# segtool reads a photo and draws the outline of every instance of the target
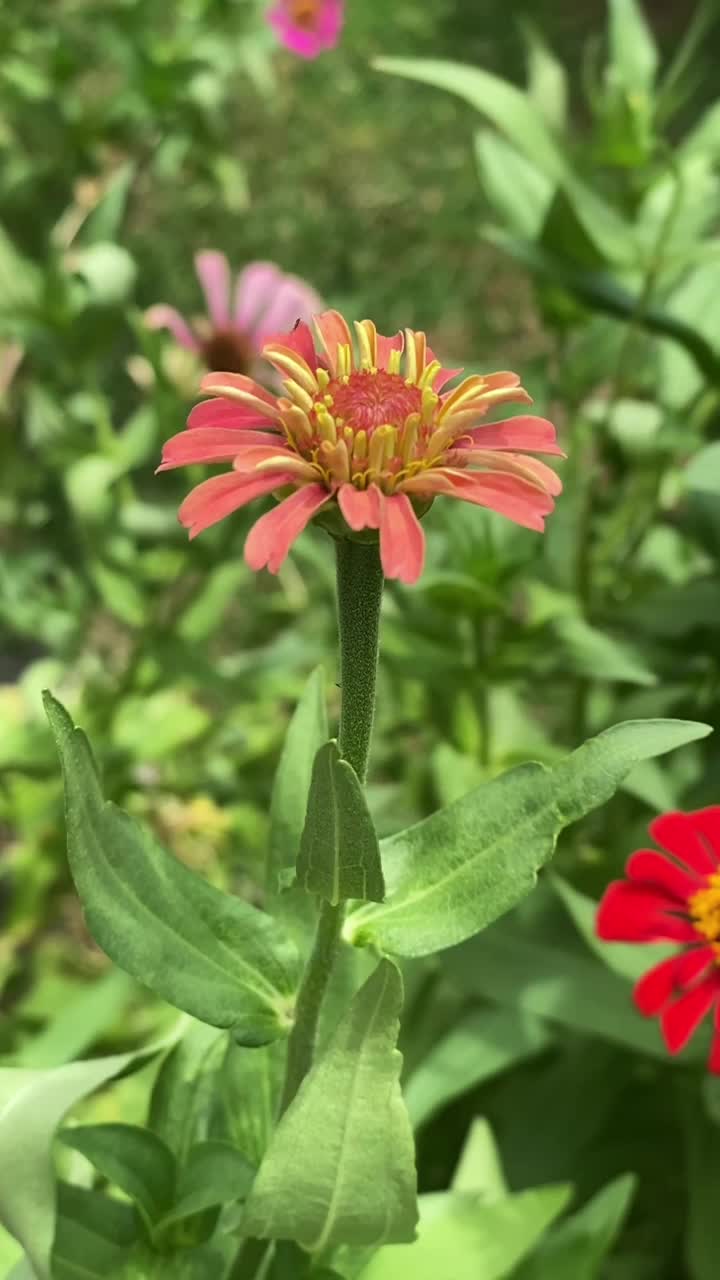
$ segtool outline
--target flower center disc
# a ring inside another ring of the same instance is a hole
[[[290,15],[293,22],[299,27],[311,30],[315,27],[319,14],[319,5],[318,0],[291,0],[290,5]]]
[[[332,399],[332,414],[356,431],[363,430],[369,432],[384,423],[400,427],[409,416],[422,411],[422,393],[419,387],[407,383],[401,375],[379,370],[374,373],[368,370],[354,371],[345,379],[337,379],[330,382],[327,390]]]
[[[248,374],[252,366],[254,353],[248,341],[241,332],[233,328],[214,330],[202,343],[202,356],[209,370]]]
[[[709,877],[708,886],[694,894],[689,900],[688,906],[696,929],[710,942],[718,942],[720,938],[720,873],[716,873]]]

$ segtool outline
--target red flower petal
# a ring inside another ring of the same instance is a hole
[[[377,346],[377,368],[386,370],[390,356],[393,351],[398,351],[402,352],[404,348],[404,334],[399,331],[396,335],[389,337],[378,334],[376,338]]]
[[[293,351],[303,359],[311,371],[315,371],[319,364],[319,357],[315,347],[312,333],[308,324],[301,321],[289,332],[267,334],[263,340],[263,346],[269,343],[277,343]]]
[[[240,403],[218,397],[198,403],[194,406],[187,419],[187,428],[212,427],[224,427],[240,429],[248,429],[257,427],[276,430],[276,419],[263,412],[258,412]]]
[[[609,885],[599,905],[596,920],[596,930],[599,937],[609,941],[643,942],[666,941],[691,942],[697,940],[697,934],[689,922],[669,913],[677,910],[676,902],[663,893],[633,882],[617,881]]]
[[[463,441],[468,437],[472,440],[472,446],[482,449],[517,450],[528,450],[565,457],[557,442],[555,428],[552,423],[541,417],[520,415],[515,418],[491,423],[474,428],[464,434]]]
[[[661,1025],[666,1045],[671,1054],[679,1052],[688,1042],[718,998],[718,988],[716,982],[711,979],[701,983],[668,1006],[661,1015]]]
[[[314,317],[314,323],[326,352],[330,370],[333,375],[337,375],[337,354],[339,346],[349,346],[351,354],[353,350],[352,338],[346,321],[337,311],[329,310],[319,315]]]
[[[423,531],[409,499],[402,492],[388,497],[383,497],[380,508],[380,550],[383,572],[388,579],[397,579],[409,586],[420,577],[424,565],[425,539]]]
[[[673,956],[656,965],[636,983],[633,994],[636,1005],[644,1016],[654,1016],[661,1012],[680,988],[677,975],[678,956]]]
[[[686,909],[688,899],[701,888],[704,882],[699,876],[684,870],[661,853],[651,850],[638,850],[631,855],[626,864],[626,873],[631,880],[644,883],[668,894]]]
[[[182,504],[178,513],[179,520],[187,528],[191,539],[204,530],[254,499],[295,480],[294,476],[275,472],[271,474],[266,473],[249,478],[233,471],[204,481],[193,489]]]
[[[669,812],[653,820],[649,826],[649,832],[653,839],[686,865],[702,875],[709,875],[718,869],[717,862],[700,836],[702,825],[696,822],[696,815],[679,812]]]
[[[273,452],[282,451],[283,444],[277,435],[255,431],[224,428],[196,428],[182,431],[164,443],[161,465],[157,468],[158,472],[196,463],[208,463],[232,460],[248,446],[269,446]]]
[[[331,497],[331,493],[320,484],[307,484],[285,499],[274,508],[258,519],[247,537],[244,551],[246,563],[254,572],[266,566],[271,573],[277,573],[287,556],[291,546],[316,513]],[[275,481],[275,488],[285,481],[281,479]]]
[[[357,532],[365,528],[378,529],[380,525],[380,508],[381,496],[379,491],[375,485],[371,485],[367,490],[360,490],[350,483],[341,486],[337,494],[338,503],[343,516],[350,528]]]
[[[720,806],[709,806],[689,814],[695,828],[704,844],[709,846],[716,863],[720,863]],[[718,870],[717,864],[714,870]]]
[[[544,517],[554,509],[553,498],[516,476],[485,473],[474,474],[445,468],[439,468],[423,472],[402,483],[403,491],[423,495],[440,494],[486,507],[499,513],[521,525],[540,532],[544,531]]]

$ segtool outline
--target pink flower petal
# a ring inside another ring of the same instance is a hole
[[[438,394],[446,384],[463,372],[462,368],[453,369],[441,368],[436,375],[432,383],[432,388]],[[434,351],[428,346],[426,350],[426,363],[430,365],[439,359]]]
[[[276,397],[269,392],[254,380],[242,374],[223,371],[219,371],[206,374],[200,382],[200,389],[224,397],[233,402],[238,401],[256,413],[263,414],[274,420],[279,420],[279,412]]]
[[[529,415],[519,415],[517,417],[476,427],[465,433],[462,439],[461,447],[465,448],[465,441],[470,438],[473,446],[482,449],[515,450],[527,450],[566,457],[556,441],[556,431],[554,425],[546,419]]]
[[[389,359],[392,352],[397,351],[402,352],[404,348],[404,333],[401,331],[392,337],[388,337],[378,334],[376,339],[377,345],[377,368],[387,370]]]
[[[689,873],[670,860],[667,856],[652,850],[638,850],[631,855],[626,864],[626,874],[632,881],[644,883],[648,886],[663,891],[676,900],[682,910],[686,910],[689,897],[700,889],[704,882],[699,876]]]
[[[380,551],[382,567],[386,578],[398,580],[410,586],[419,579],[424,566],[425,546],[424,533],[410,501],[403,492],[387,497],[383,495],[380,505]]]
[[[476,449],[467,456],[473,468],[478,469],[471,474],[497,475],[503,473],[514,475],[530,484],[537,482],[538,487],[556,497],[562,490],[562,480],[544,463],[527,455],[508,452]]]
[[[719,869],[717,859],[703,838],[702,822],[696,820],[696,815],[674,811],[662,815],[652,821],[649,826],[649,832],[652,838],[687,866],[705,876],[712,874]]]
[[[665,1008],[661,1015],[661,1025],[667,1049],[673,1054],[679,1052],[688,1042],[718,998],[718,986],[711,978],[687,992]]]
[[[198,403],[190,412],[187,422],[189,428],[202,427],[235,428],[240,429],[261,428],[274,429],[276,425],[275,415],[271,418],[265,410],[257,411],[239,402],[219,397]]]
[[[688,920],[677,915],[677,903],[665,893],[630,881],[615,881],[608,886],[599,905],[596,920],[596,932],[600,938],[607,941],[648,942],[666,941],[689,942],[697,941],[698,935]]]
[[[267,13],[267,20],[275,31],[280,41],[293,52],[305,58],[314,58],[327,49],[334,47],[338,42],[344,20],[344,0],[317,0],[315,17],[311,19],[311,25],[301,24],[295,20],[292,6],[288,0],[278,0],[277,5]]]
[[[168,305],[158,304],[149,308],[144,315],[144,322],[149,329],[167,329],[181,346],[191,351],[198,352],[201,344],[180,312]]]
[[[332,374],[336,375],[338,370],[337,361],[338,346],[349,346],[351,354],[353,350],[352,339],[348,325],[342,316],[334,310],[328,310],[314,317],[314,323],[320,337],[323,347],[327,354],[329,367]]]
[[[210,319],[215,328],[220,329],[229,327],[231,323],[230,304],[230,294],[231,278],[229,264],[225,255],[217,251],[207,250],[195,254],[195,268],[204,293]]]
[[[156,471],[160,472],[191,464],[231,461],[248,446],[265,446],[272,454],[282,447],[281,437],[259,432],[226,428],[205,428],[201,427],[180,432],[164,443],[161,464]]]
[[[294,481],[293,477],[274,472],[270,475],[266,473],[250,477],[239,475],[233,471],[204,481],[193,489],[182,504],[178,513],[179,521],[188,529],[191,540],[204,530],[254,499]]]
[[[301,321],[288,332],[268,333],[263,341],[263,346],[273,343],[282,345],[297,353],[313,373],[320,366],[320,358],[316,350],[312,333],[307,323]]]
[[[367,490],[361,490],[350,484],[345,484],[340,487],[336,495],[341,512],[349,527],[355,531],[360,531],[366,528],[376,529],[380,528],[380,516],[381,496],[380,492],[375,485],[371,485]]]
[[[258,261],[247,265],[238,277],[235,289],[234,306],[234,323],[238,329],[249,334],[254,333],[254,328],[260,314],[269,306],[273,296],[283,276],[281,269],[272,262]]]
[[[443,468],[437,468],[420,474],[402,483],[402,491],[425,496],[440,494],[486,507],[503,515],[520,525],[540,532],[544,532],[544,518],[553,510],[554,504],[551,497],[515,476],[493,475],[486,473],[475,474]]]
[[[267,309],[259,318],[254,334],[255,340],[260,348],[275,332],[291,330],[297,321],[308,322],[313,316],[322,312],[324,304],[319,295],[301,280],[291,276],[285,276],[274,295]]]
[[[302,487],[260,518],[252,528],[246,541],[244,554],[246,562],[252,570],[257,571],[265,567],[272,573],[277,573],[284,562],[293,543],[320,508],[331,499],[331,493],[320,484],[310,484]]]

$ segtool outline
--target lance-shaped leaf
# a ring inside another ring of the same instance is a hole
[[[83,1098],[119,1074],[141,1067],[173,1043],[171,1038],[152,1047],[132,1053],[78,1062],[47,1070],[0,1069],[0,1221],[25,1248],[37,1280],[49,1280],[51,1248],[55,1229],[56,1212],[52,1144],[55,1131],[67,1112]]]
[[[250,1236],[293,1239],[315,1252],[341,1244],[366,1245],[412,1241],[416,1224],[415,1175],[411,1130],[398,1082],[402,1058],[396,1049],[402,993],[401,975],[390,961],[382,961],[354,998],[322,1057],[316,1062],[275,1131],[248,1201],[243,1230]]]
[[[315,754],[327,737],[328,732],[323,669],[318,667],[310,676],[290,722],[276,775],[271,798],[268,870],[268,888],[271,893],[276,893],[284,874],[295,868],[307,807],[312,765]]]
[[[150,1130],[127,1124],[109,1123],[94,1125],[84,1125],[64,1130],[60,1135],[64,1144],[79,1152],[109,1181],[121,1189],[136,1205],[148,1229],[170,1209],[173,1202],[176,1183],[176,1161],[171,1151],[162,1140]]]
[[[96,941],[117,964],[170,1003],[213,1026],[229,1028],[240,1042],[258,1046],[287,1034],[298,966],[296,950],[269,915],[216,889],[166,851],[131,817],[103,799],[97,771],[86,736],[75,728],[66,710],[48,693],[44,703],[62,762],[65,783],[68,854],[73,877],[82,902],[88,927]]]
[[[332,740],[323,745],[315,755],[306,816],[297,866],[297,880],[307,890],[315,893],[333,904],[348,898],[379,902],[384,899],[384,885],[378,841],[361,784],[352,766],[340,756],[336,741]]]
[[[346,923],[346,936],[357,945],[369,944],[406,957],[424,955],[455,945],[477,933],[517,903],[533,888],[539,868],[552,856],[559,831],[607,801],[637,763],[709,734],[707,725],[681,720],[628,721],[599,734],[551,769],[536,763],[527,763],[476,789],[444,810],[382,843],[388,894],[385,904],[362,907]]]

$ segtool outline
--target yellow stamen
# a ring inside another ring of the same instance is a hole
[[[297,382],[294,379],[290,378],[282,382],[290,398],[303,409],[307,412],[311,411],[314,405],[313,397]]]
[[[308,461],[297,457],[285,455],[278,455],[256,463],[255,470],[259,472],[282,471],[288,471],[301,477],[311,479],[316,475],[316,467]]]
[[[330,376],[326,369],[318,368],[315,372],[315,376],[320,390],[321,392],[325,390],[329,384],[330,380]]]
[[[391,424],[383,424],[374,430],[369,442],[369,466],[375,472],[380,472],[394,455],[396,447],[397,431]]]
[[[435,360],[425,368],[419,380],[418,385],[423,389],[431,387],[437,375],[440,371],[442,367],[441,363]]]
[[[387,372],[396,374],[400,372],[402,352],[398,350],[394,350],[390,352],[387,364]]]
[[[350,471],[348,450],[344,440],[340,440],[334,445],[324,440],[320,447],[320,457],[322,464],[333,479],[341,484],[347,482],[350,477]]]
[[[720,938],[720,873],[715,873],[708,878],[707,887],[698,891],[689,898],[688,905],[695,927],[709,942],[718,942]]]
[[[316,378],[304,360],[293,351],[278,344],[266,344],[264,351],[265,356],[282,371],[286,373],[300,385],[312,396],[316,395],[318,391],[318,386]]]
[[[355,462],[361,462],[367,460],[368,450],[368,441],[367,432],[362,429],[355,433],[353,452],[353,458]]]
[[[301,446],[307,445],[312,438],[313,432],[310,421],[306,413],[298,406],[284,400],[279,402],[282,412],[282,421],[290,438]]]
[[[429,387],[424,387],[422,393],[422,422],[424,426],[431,426],[436,416],[439,399],[436,393]]]
[[[375,368],[377,360],[377,344],[376,329],[373,321],[366,320],[353,323],[357,334],[360,354],[361,368],[371,371]]]
[[[353,368],[353,361],[352,350],[349,344],[338,344],[336,360],[338,376],[342,378],[349,376]]]
[[[399,447],[400,455],[404,465],[407,465],[413,458],[418,437],[421,421],[419,414],[412,414],[406,420],[402,429]]]
[[[426,335],[422,332],[416,332],[406,328],[405,333],[406,375],[412,384],[417,384],[425,364],[426,342]]]
[[[334,445],[337,438],[336,424],[334,419],[330,414],[325,406],[321,404],[316,406],[315,414],[318,430],[322,438]]]

